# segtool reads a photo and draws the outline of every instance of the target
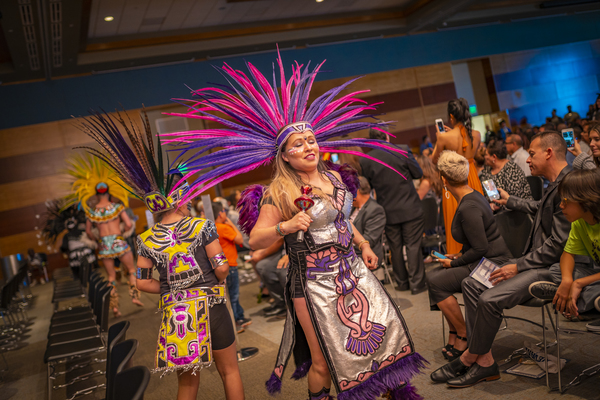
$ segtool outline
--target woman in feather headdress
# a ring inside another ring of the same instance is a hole
[[[166,175],[163,165],[163,155],[160,142],[155,147],[148,119],[144,111],[143,116],[144,131],[140,130],[130,118],[127,123],[118,112],[115,118],[97,112],[85,121],[81,128],[100,145],[100,149],[87,147],[89,152],[104,161],[130,189],[130,194],[143,200],[157,222],[138,237],[137,286],[141,291],[160,294],[160,306],[163,316],[161,323],[156,351],[154,372],[177,371],[179,386],[177,400],[196,399],[199,385],[200,370],[211,365],[213,358],[223,382],[227,400],[243,400],[244,393],[239,370],[233,325],[225,303],[225,288],[223,282],[228,273],[229,266],[221,248],[214,223],[209,220],[191,217],[189,211],[191,203],[183,199],[190,188],[180,174]],[[152,276],[155,266],[159,274],[158,280]],[[129,144],[121,132],[125,131],[129,140]]]
[[[134,224],[124,210],[128,203],[129,190],[126,186],[100,159],[90,156],[85,157],[75,157],[70,160],[69,174],[75,178],[72,187],[75,197],[86,213],[86,233],[91,240],[97,240],[99,245],[98,252],[98,258],[102,260],[103,264],[106,269],[109,281],[113,286],[110,297],[110,307],[113,311],[115,317],[120,317],[118,293],[116,289],[116,280],[115,259],[119,259],[129,271],[129,293],[133,303],[139,306],[144,306],[140,299],[140,294],[136,287],[135,266],[132,251],[123,236],[123,231],[128,231]],[[93,226],[98,228],[99,238],[92,231]],[[111,202],[111,196],[118,199],[123,203]],[[124,224],[124,230],[120,225]],[[93,207],[89,204],[93,202]]]
[[[328,140],[367,128],[382,129],[386,122],[366,122],[364,111],[376,109],[373,105],[355,97],[365,91],[351,93],[335,99],[352,81],[328,91],[308,105],[309,92],[322,63],[312,70],[296,63],[289,81],[285,80],[283,63],[279,56],[281,95],[276,87],[274,70],[272,84],[249,62],[249,76],[226,65],[221,70],[231,84],[194,91],[200,99],[192,104],[188,113],[178,115],[209,120],[224,125],[227,129],[209,129],[169,134],[168,142],[180,145],[181,153],[196,152],[182,167],[189,175],[199,171],[204,172],[191,187],[190,197],[230,177],[270,163],[275,162],[275,175],[268,189],[255,186],[245,191],[239,203],[241,227],[250,235],[250,245],[255,249],[266,248],[283,236],[290,262],[286,292],[288,312],[282,340],[274,371],[266,386],[270,393],[279,392],[284,369],[293,351],[297,368],[292,377],[298,379],[308,374],[309,399],[329,399],[332,380],[340,400],[354,399],[373,400],[385,393],[395,399],[420,399],[408,381],[424,366],[424,360],[416,353],[406,325],[398,308],[369,269],[377,267],[377,257],[349,219],[356,184],[346,166],[338,172],[321,161],[321,152],[346,153],[371,158],[366,154],[347,149],[354,146],[380,148],[403,157],[402,152],[380,141],[364,139]],[[353,244],[362,250],[362,258],[355,254]],[[222,148],[209,154],[202,154],[216,148]],[[298,210],[311,205],[307,211]]]

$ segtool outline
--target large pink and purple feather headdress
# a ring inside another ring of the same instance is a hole
[[[247,63],[248,74],[232,68],[226,63],[219,69],[229,84],[191,91],[199,99],[174,99],[189,106],[188,113],[168,113],[172,115],[205,120],[218,123],[224,127],[164,134],[167,138],[163,143],[175,144],[180,152],[178,159],[188,152],[196,152],[189,159],[178,164],[178,170],[185,174],[186,179],[194,173],[203,172],[193,184],[186,197],[192,197],[229,178],[271,163],[291,134],[309,130],[313,132],[322,151],[352,154],[382,162],[363,153],[343,148],[356,146],[381,149],[404,157],[406,153],[384,141],[360,138],[344,139],[338,138],[363,129],[383,130],[390,123],[378,120],[364,112],[376,110],[377,103],[369,104],[355,96],[370,90],[357,91],[335,98],[358,78],[353,79],[322,94],[309,105],[309,98],[312,86],[324,61],[312,70],[296,62],[292,67],[292,76],[286,81],[282,59],[278,51],[278,64],[280,79],[280,89],[277,85],[275,65],[271,84],[251,63]]]

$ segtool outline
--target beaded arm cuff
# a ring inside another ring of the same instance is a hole
[[[215,269],[229,262],[223,252],[222,252],[210,258],[210,262],[212,266],[213,269]]]
[[[152,268],[137,268],[136,277],[137,279],[148,280],[152,279]]]

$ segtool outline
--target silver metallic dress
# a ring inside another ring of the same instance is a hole
[[[283,373],[290,356],[293,352],[297,369],[291,377],[297,380],[306,375],[311,365],[309,348],[303,331],[295,316],[292,297],[304,297],[323,354],[327,362],[331,376],[340,400],[355,399],[374,399],[389,391],[396,391],[394,398],[420,398],[408,381],[424,367],[425,360],[414,350],[414,346],[401,312],[379,281],[355,253],[352,245],[353,233],[349,219],[353,198],[346,186],[330,173],[326,173],[334,186],[334,192],[330,199],[313,198],[315,204],[308,212],[313,220],[302,242],[298,242],[296,233],[287,235],[285,239],[290,261],[286,291],[288,311],[281,344],[273,373],[267,384],[267,389],[272,394],[280,390]],[[302,294],[293,292],[301,290]]]

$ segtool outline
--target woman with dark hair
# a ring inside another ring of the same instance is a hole
[[[487,147],[485,155],[485,166],[480,176],[481,183],[488,180],[493,180],[496,187],[503,189],[511,195],[514,195],[520,198],[533,200],[530,186],[522,169],[515,163],[507,158],[508,154],[505,144],[501,142],[496,142],[493,146]],[[492,209],[498,209],[498,205],[492,204]],[[484,196],[490,200],[486,192]]]
[[[582,150],[582,147],[578,140],[576,140],[573,149],[568,149],[575,157],[573,164],[573,169],[595,169],[600,167],[600,122],[596,121],[592,121],[589,125],[588,130],[589,150],[591,154],[588,154]]]
[[[474,157],[481,143],[481,137],[480,132],[472,129],[471,120],[468,102],[463,98],[452,100],[448,102],[448,112],[451,128],[445,126],[445,133],[439,134],[433,154],[432,160],[436,165],[439,157],[444,150],[451,150],[465,157],[469,163],[469,174],[468,183],[471,188],[483,194],[482,186],[477,174]],[[462,246],[452,237],[451,230],[452,221],[458,204],[446,189],[442,201],[443,212],[446,231],[446,245],[448,253],[458,253]]]
[[[600,121],[600,95],[599,93],[594,104],[593,105],[593,110],[591,113],[591,117],[590,119],[594,121]]]
[[[438,160],[438,168],[444,185],[459,205],[453,218],[452,225],[452,235],[463,245],[459,254],[446,254],[447,258],[440,260],[441,265],[427,272],[427,277],[429,289],[430,305],[432,310],[441,310],[448,323],[449,329],[449,335],[448,344],[442,349],[442,355],[451,361],[459,357],[467,347],[467,333],[465,321],[454,293],[461,292],[461,283],[478,264],[483,256],[499,264],[507,262],[511,255],[504,241],[497,228],[493,214],[484,197],[468,185],[469,163],[465,158],[452,151],[444,151]]]

